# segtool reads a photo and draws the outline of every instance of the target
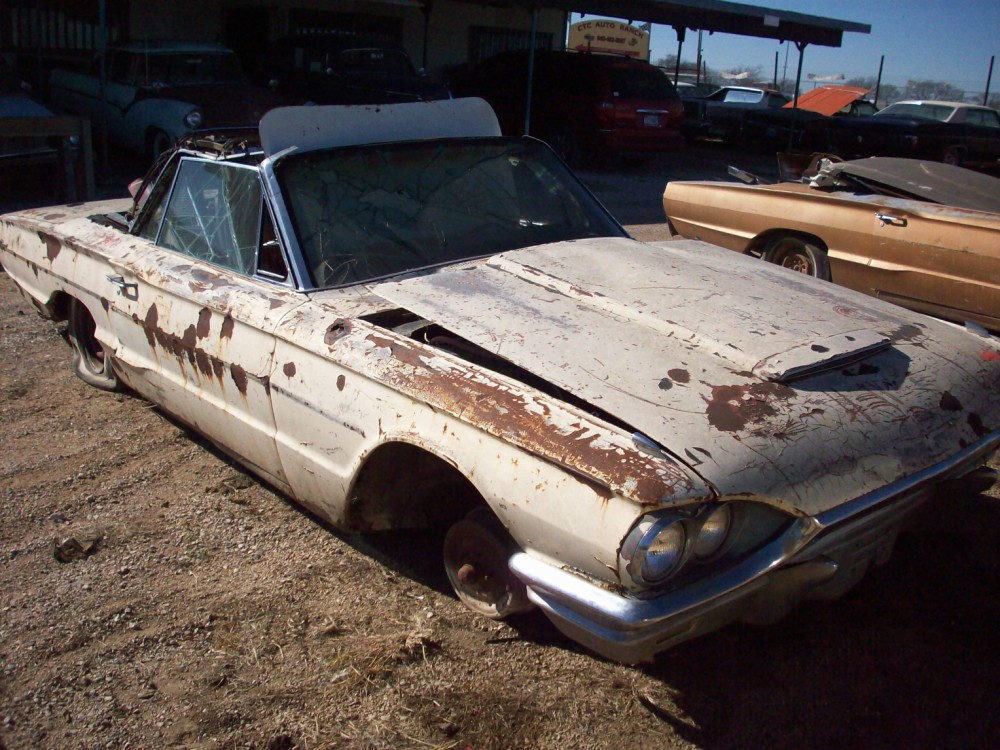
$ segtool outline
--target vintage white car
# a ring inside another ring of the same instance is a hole
[[[567,635],[606,657],[633,663],[731,621],[772,621],[802,599],[838,596],[889,554],[904,515],[936,492],[976,492],[995,478],[983,465],[1000,443],[1000,348],[998,340],[695,241],[645,244],[632,240],[545,144],[530,138],[502,138],[493,111],[479,99],[412,104],[278,109],[264,117],[256,140],[188,139],[151,171],[134,200],[28,210],[0,217],[1,263],[40,311],[67,322],[77,374],[100,388],[130,387],[212,440],[262,478],[337,526],[371,530],[398,528],[441,531],[445,569],[460,600],[495,619],[536,605]]]
[[[149,40],[113,46],[107,50],[104,65],[103,100],[101,60],[96,57],[89,69],[55,68],[49,82],[51,100],[58,110],[89,118],[95,129],[106,131],[110,139],[131,150],[155,158],[168,149],[177,138],[199,128],[254,127],[265,111],[287,102],[273,92],[250,85],[244,76],[237,54],[219,44],[192,42]]]

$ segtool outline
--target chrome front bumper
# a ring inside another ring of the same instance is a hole
[[[940,485],[951,482],[953,491],[967,477],[972,491],[980,491],[986,483],[978,468],[1000,444],[999,430],[945,461],[814,517],[797,519],[783,535],[741,563],[719,575],[680,590],[649,599],[639,599],[610,590],[576,574],[538,560],[525,553],[516,553],[509,562],[511,571],[527,585],[529,597],[565,635],[605,657],[628,664],[649,660],[662,650],[735,621],[767,622],[778,619],[804,599],[837,597],[854,585],[871,565],[887,560],[904,516],[933,495]]]

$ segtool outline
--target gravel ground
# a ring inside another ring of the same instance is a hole
[[[1000,494],[944,498],[920,511],[898,541],[894,557],[840,601],[804,607],[766,629],[735,626],[675,648],[644,668],[610,664],[579,649],[534,615],[501,625],[478,620],[454,599],[423,540],[400,535],[362,537],[339,534],[246,474],[207,444],[138,398],[92,390],[69,374],[69,351],[55,326],[39,318],[0,273],[0,749],[55,748],[469,748],[787,748],[828,747],[993,748],[1000,731],[998,624],[1000,620]],[[666,239],[657,199],[667,178],[723,179],[729,154],[704,147],[620,173],[608,167],[582,173],[586,182],[640,239]]]

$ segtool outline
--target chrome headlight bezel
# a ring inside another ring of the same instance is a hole
[[[199,109],[193,109],[185,115],[183,119],[186,126],[192,130],[200,128],[202,124],[202,114]]]
[[[637,593],[683,585],[751,554],[779,534],[791,521],[789,516],[773,507],[754,502],[722,500],[684,508],[664,509],[647,513],[637,519],[623,541],[618,554],[618,570],[620,581],[627,589]],[[668,558],[652,561],[651,554],[670,554]],[[666,544],[666,552],[656,549]]]

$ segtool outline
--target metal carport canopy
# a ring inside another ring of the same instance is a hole
[[[871,25],[751,5],[713,0],[689,0],[683,2],[664,0],[461,0],[480,5],[520,6],[528,9],[532,14],[531,47],[534,51],[538,11],[543,8],[657,23],[674,27],[678,38],[677,64],[679,68],[686,28],[794,42],[799,54],[793,103],[797,107],[801,79],[804,48],[810,44],[840,47],[844,31],[869,34]],[[533,55],[529,64],[524,133],[530,132],[533,79]]]
[[[844,32],[871,33],[870,25],[745,4],[712,0],[689,0],[685,2],[664,0],[501,0],[494,2],[487,0],[463,0],[482,5],[520,6],[530,9],[542,8],[650,22],[681,28],[728,33],[824,46],[840,47]]]

